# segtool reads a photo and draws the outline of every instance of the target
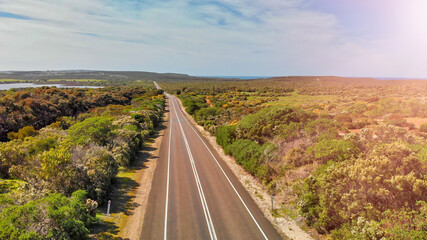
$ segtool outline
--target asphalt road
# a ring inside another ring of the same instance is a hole
[[[140,239],[260,239],[281,239],[279,234],[265,217],[247,192],[232,172],[222,160],[208,142],[187,119],[179,106],[178,100],[174,96],[168,95],[169,122],[160,149],[159,161],[155,172]]]

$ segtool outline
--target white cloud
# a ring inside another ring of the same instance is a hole
[[[375,63],[386,61],[389,56],[386,49],[377,50],[380,40],[367,39],[363,42],[345,35],[346,31],[335,16],[318,11],[305,8],[306,0],[221,0],[209,2],[185,0],[165,1],[142,1],[94,0],[90,1],[64,0],[0,0],[0,12],[7,12],[29,17],[35,20],[24,20],[0,17],[0,70],[63,69],[143,70],[165,72],[182,72],[191,74],[236,75],[313,75],[317,74],[354,75],[384,75],[389,65],[379,70],[375,67]]]

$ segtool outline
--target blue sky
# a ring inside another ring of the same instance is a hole
[[[219,0],[213,1],[191,0],[31,0],[0,0],[0,70],[40,70],[73,69],[130,70],[185,73],[195,75],[268,75],[319,75],[409,77],[427,77],[427,13],[427,0],[357,0]]]

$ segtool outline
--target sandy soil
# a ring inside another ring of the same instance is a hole
[[[363,129],[350,129],[348,130],[352,133],[361,133],[361,130]]]
[[[405,119],[407,122],[415,124],[416,127],[418,128],[423,124],[427,123],[427,118],[405,118]]]
[[[225,154],[222,148],[216,142],[215,137],[205,130],[195,122],[193,118],[186,112],[180,101],[179,100],[180,106],[184,112],[189,118],[192,122],[209,141],[210,143],[215,149],[219,154],[223,160],[229,167],[237,177],[242,184],[245,187],[264,214],[267,219],[273,224],[282,236],[286,239],[304,240],[309,239],[313,239],[309,234],[300,228],[294,220],[287,218],[280,217],[274,218],[270,212],[271,206],[271,199],[265,187],[255,178],[246,172],[241,166],[237,164],[233,158]]]

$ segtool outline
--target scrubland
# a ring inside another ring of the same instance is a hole
[[[98,205],[105,203],[112,184],[119,169],[127,169],[149,136],[161,120],[165,106],[165,99],[162,91],[144,88],[67,89],[42,87],[33,89],[18,89],[0,92],[0,135],[2,142],[0,142],[0,239],[88,239],[91,227],[102,220],[96,216]],[[109,235],[103,234],[93,236],[100,239],[110,239]]]
[[[304,221],[306,225],[316,230],[320,236],[333,239],[426,239],[427,225],[427,94],[427,81],[389,81],[332,77],[287,77],[260,80],[202,81],[158,82],[167,92],[178,94],[187,110],[199,124],[216,137],[217,141],[230,156],[248,172],[260,180],[282,205],[271,214],[277,215],[285,214]]]

